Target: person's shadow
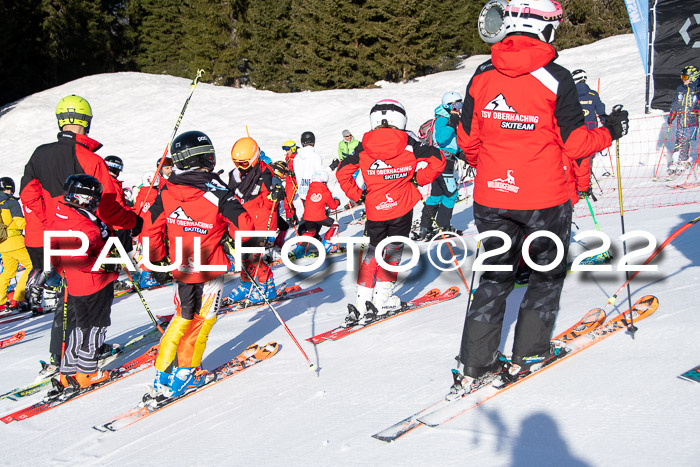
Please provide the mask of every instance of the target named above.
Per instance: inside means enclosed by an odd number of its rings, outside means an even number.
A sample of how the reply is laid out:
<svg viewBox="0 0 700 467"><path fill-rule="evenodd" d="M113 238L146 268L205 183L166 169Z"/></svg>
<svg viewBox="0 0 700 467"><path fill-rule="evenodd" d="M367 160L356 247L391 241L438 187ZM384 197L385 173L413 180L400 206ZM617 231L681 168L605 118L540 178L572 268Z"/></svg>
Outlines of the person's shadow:
<svg viewBox="0 0 700 467"><path fill-rule="evenodd" d="M582 467L591 465L577 458L571 453L567 444L560 434L557 424L549 415L540 412L527 417L521 424L520 431L513 444L510 465L527 466L557 466Z"/></svg>

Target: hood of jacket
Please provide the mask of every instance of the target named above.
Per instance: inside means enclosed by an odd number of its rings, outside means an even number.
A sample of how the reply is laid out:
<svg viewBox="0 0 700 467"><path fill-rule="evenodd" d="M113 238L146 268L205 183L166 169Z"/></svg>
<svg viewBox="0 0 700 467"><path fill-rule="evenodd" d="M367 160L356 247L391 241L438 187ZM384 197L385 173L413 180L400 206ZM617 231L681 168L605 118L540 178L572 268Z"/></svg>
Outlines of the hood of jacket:
<svg viewBox="0 0 700 467"><path fill-rule="evenodd" d="M527 74L546 65L556 58L557 54L555 50L551 45L534 38L522 35L511 35L500 42L495 44L491 47L492 63L498 71L510 77L515 77Z"/></svg>
<svg viewBox="0 0 700 467"><path fill-rule="evenodd" d="M448 111L441 105L437 106L434 111L435 117L444 117L449 119L450 115Z"/></svg>
<svg viewBox="0 0 700 467"><path fill-rule="evenodd" d="M390 128L378 128L365 134L362 141L364 155L373 160L380 160L388 163L393 166L389 161L403 154L408 144L408 136L406 132L401 130Z"/></svg>

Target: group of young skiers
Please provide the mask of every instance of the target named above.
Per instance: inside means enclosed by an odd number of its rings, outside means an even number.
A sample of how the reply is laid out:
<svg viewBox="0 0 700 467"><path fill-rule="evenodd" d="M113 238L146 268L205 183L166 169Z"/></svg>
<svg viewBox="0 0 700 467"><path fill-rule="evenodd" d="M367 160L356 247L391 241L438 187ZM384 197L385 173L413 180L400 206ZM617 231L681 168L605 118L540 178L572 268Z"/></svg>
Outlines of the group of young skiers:
<svg viewBox="0 0 700 467"><path fill-rule="evenodd" d="M211 139L202 131L183 132L171 142L169 157L156 161L159 172L147 173L132 207L117 177L125 166L118 156L98 157L99 143L88 136L93 112L87 100L69 95L57 103L58 141L38 147L27 163L19 191L25 215L10 206L15 231L24 229L28 258L17 258L27 269L27 290L40 291L51 276L65 281L65 307L55 314L51 345L52 362L60 366L59 384L64 388L83 388L110 378L97 364L108 326L117 271L109 265L91 270L107 240L116 236L128 251L134 242L145 257L142 274L160 284L173 280L175 315L162 336L155 366L154 392L163 397L176 397L205 383L208 373L201 368L202 357L224 296L224 274L231 268L230 246L238 231L259 231L261 236L244 236L243 246L265 248L280 246L292 234L320 239L328 252L337 248L328 240L339 230L329 211L340 207L327 185L332 172L349 200L365 206L368 247L362 254L355 297L345 320L350 324L400 309L403 303L394 290L398 274L379 265L377 254L389 265L399 265L404 243L394 242L377 252L378 243L392 236L410 237L415 206L424 202L419 237L453 229L451 219L458 192L453 170L458 159L475 168L473 216L479 232L498 230L513 240L509 252L487 259L484 265L511 265L511 271L485 271L466 314L455 390L505 369L499 349L506 299L513 288L525 238L546 230L568 247L573 203L590 193L590 157L627 133L628 113L616 107L609 115L596 94L585 86L585 70L576 70L573 75L555 62L557 54L551 44L563 15L560 4L551 0L512 0L505 9L506 38L492 46L490 59L477 68L464 93L446 92L436 110L429 144L408 130L405 106L393 99L382 99L369 110L370 129L358 142L347 129L330 170L315 149L316 136L308 130L301 134L300 147L292 139L283 143L284 160L271 162L251 136L237 140L230 151L234 168L224 180L216 170L217 157ZM565 260L549 271L532 270L515 329L512 362L523 372L558 355L550 341L566 271ZM239 283L226 298L229 303L241 300L257 303L276 298L277 292L272 269L262 253L243 253ZM45 267L43 231L82 231L90 242L85 256L53 256L52 269ZM538 266L553 263L558 253L550 238L539 237L530 243L529 256ZM687 91L678 105L697 105L697 70L689 66ZM79 238L53 238L52 248L76 249ZM685 129L693 127L684 106L671 108ZM501 240L491 236L482 242L486 252L501 247ZM299 244L291 253L297 258L309 252L308 245ZM0 246L7 271L17 264ZM590 109L584 114L581 95L590 97ZM430 185L430 195L425 201L418 187ZM687 148L680 146L678 162L687 160ZM20 283L14 299L22 300Z"/></svg>

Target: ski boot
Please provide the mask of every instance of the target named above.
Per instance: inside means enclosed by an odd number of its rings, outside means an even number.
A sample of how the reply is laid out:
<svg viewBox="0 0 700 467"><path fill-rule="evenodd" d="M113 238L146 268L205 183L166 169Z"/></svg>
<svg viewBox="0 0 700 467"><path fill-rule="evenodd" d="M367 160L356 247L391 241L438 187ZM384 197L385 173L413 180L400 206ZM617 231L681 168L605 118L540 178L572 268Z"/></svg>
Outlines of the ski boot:
<svg viewBox="0 0 700 467"><path fill-rule="evenodd" d="M248 304L255 304L260 303L265 301L265 299L270 300L277 298L277 292L273 276L270 276L267 281L259 283L259 289L253 285L250 294L247 299ZM260 294L262 290L263 295Z"/></svg>
<svg viewBox="0 0 700 467"><path fill-rule="evenodd" d="M117 294L131 290L133 288L133 284L129 281L123 280L116 280L114 283L114 293Z"/></svg>
<svg viewBox="0 0 700 467"><path fill-rule="evenodd" d="M7 303L7 308L12 311L16 311L22 313L32 311L32 309L28 302L24 301L9 300Z"/></svg>
<svg viewBox="0 0 700 467"><path fill-rule="evenodd" d="M579 263L582 265L597 265L610 264L612 261L613 257L607 250L605 252L586 258Z"/></svg>
<svg viewBox="0 0 700 467"><path fill-rule="evenodd" d="M169 385L169 383L172 377L170 373L163 372L156 370L156 375L154 379L153 387L150 393L150 399L165 398L172 396L172 391Z"/></svg>
<svg viewBox="0 0 700 467"><path fill-rule="evenodd" d="M545 366L554 360L561 357L567 353L567 349L564 347L557 347L554 343L550 343L549 349L541 354L524 357L515 355L514 354L511 360L511 365L507 372L512 380L517 380L524 376Z"/></svg>
<svg viewBox="0 0 700 467"><path fill-rule="evenodd" d="M348 327L359 323L360 319L366 315L369 310L367 305L371 303L375 289L358 285L356 296L356 300L354 305L350 304L348 306L348 314L345 319L345 325Z"/></svg>
<svg viewBox="0 0 700 467"><path fill-rule="evenodd" d="M446 397L447 400L453 400L464 396L491 382L509 368L506 359L500 352L496 352L495 358L492 363L484 367L464 367L462 373L459 369L461 362L458 363L458 369L452 369L453 383Z"/></svg>
<svg viewBox="0 0 700 467"><path fill-rule="evenodd" d="M235 303L246 298L250 295L251 291L252 283L248 282L241 281L238 287L232 290L232 291L228 296L223 298L222 303L223 307L230 306Z"/></svg>
<svg viewBox="0 0 700 467"><path fill-rule="evenodd" d="M58 373L60 368L60 357L52 354L48 363L42 360L41 359L40 363L42 367L35 381L43 380L52 377Z"/></svg>
<svg viewBox="0 0 700 467"><path fill-rule="evenodd" d="M374 309L373 312L374 316L365 316L368 318L375 319L387 314L391 314L401 309L403 305L399 297L393 294L395 282L387 281L382 281L375 284L372 303Z"/></svg>
<svg viewBox="0 0 700 467"><path fill-rule="evenodd" d="M172 372L168 381L168 385L170 389L170 393L169 397L174 398L184 395L185 393L193 391L207 383L213 375L199 367L190 367L186 368L182 367L173 367Z"/></svg>
<svg viewBox="0 0 700 467"><path fill-rule="evenodd" d="M679 161L677 165L676 172L677 175L681 175L687 171L689 171L691 167L691 162L686 160L687 161Z"/></svg>
<svg viewBox="0 0 700 467"><path fill-rule="evenodd" d="M74 379L78 384L81 389L107 381L110 377L110 371L99 370L92 373L84 373L78 372L74 375Z"/></svg>

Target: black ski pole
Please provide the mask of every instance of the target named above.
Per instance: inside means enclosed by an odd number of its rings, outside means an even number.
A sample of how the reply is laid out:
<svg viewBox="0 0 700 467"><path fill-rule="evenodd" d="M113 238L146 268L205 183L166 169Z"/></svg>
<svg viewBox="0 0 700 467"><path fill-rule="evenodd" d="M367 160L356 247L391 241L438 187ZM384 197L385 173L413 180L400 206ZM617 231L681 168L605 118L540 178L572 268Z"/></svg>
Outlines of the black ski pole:
<svg viewBox="0 0 700 467"><path fill-rule="evenodd" d="M622 235L625 235L624 211L622 193L622 187L620 169L620 148L619 137L616 141L616 156L617 176L621 225ZM627 288L629 309L632 310L631 293L629 282L630 282L629 271L625 271ZM634 340L634 333L638 330L634 323L634 319L630 311L630 323L628 327L628 331ZM613 113L622 110L622 105L617 105L613 107ZM623 255L627 254L625 241L623 243Z"/></svg>

